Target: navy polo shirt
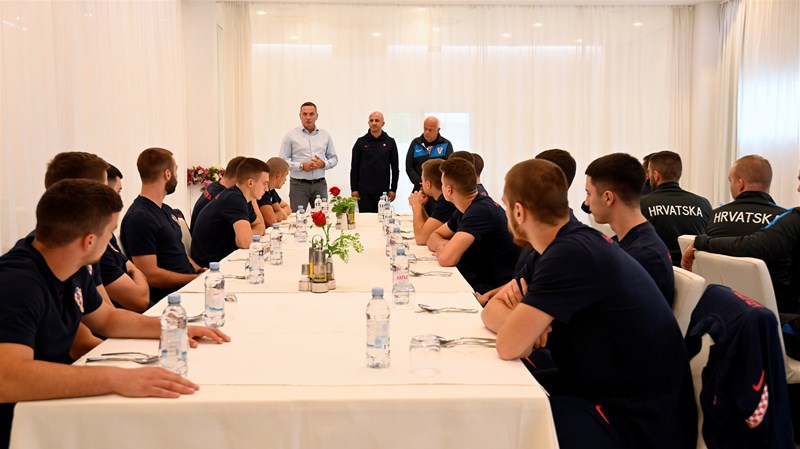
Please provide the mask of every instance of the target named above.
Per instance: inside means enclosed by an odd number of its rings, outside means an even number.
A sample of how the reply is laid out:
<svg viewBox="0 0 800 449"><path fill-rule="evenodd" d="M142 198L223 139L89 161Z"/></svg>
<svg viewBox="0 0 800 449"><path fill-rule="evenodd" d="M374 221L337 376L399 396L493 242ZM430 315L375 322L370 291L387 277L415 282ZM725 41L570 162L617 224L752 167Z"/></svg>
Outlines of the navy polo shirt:
<svg viewBox="0 0 800 449"><path fill-rule="evenodd" d="M99 308L103 300L97 292L92 277L87 267L83 267L65 281L61 281L53 274L42 255L32 245L34 238L30 236L17 242L11 250L0 258L0 343L13 343L32 347L34 360L68 364L73 362L69 354L81 318ZM14 404L2 403L0 407L0 444L7 444Z"/></svg>
<svg viewBox="0 0 800 449"><path fill-rule="evenodd" d="M555 239L537 259L532 269L528 290L521 303L541 310L554 317L548 345L568 394L583 397L600 406L613 425L632 446L665 449L695 447L696 410L686 348L678 324L655 283L640 264L598 231L579 223L569 222L560 229Z"/></svg>
<svg viewBox="0 0 800 449"><path fill-rule="evenodd" d="M266 192L265 192L261 199L257 201L259 207L276 204L280 205L282 200L278 193L275 189L272 189Z"/></svg>
<svg viewBox="0 0 800 449"><path fill-rule="evenodd" d="M474 290L482 294L504 284L512 277L516 263L521 249L515 245L507 226L507 220L505 210L489 197L477 195L463 214L457 210L447 222L448 228L454 232L465 232L473 236L475 240L471 246L464 252L456 266Z"/></svg>
<svg viewBox="0 0 800 449"><path fill-rule="evenodd" d="M155 255L157 259L157 264L159 268L183 274L193 274L195 270L188 258L185 248L182 242L182 232L174 210L165 203L160 207L150 200L139 195L132 203L121 222L121 241L127 255L132 258L136 256ZM152 305L178 288L158 288L150 286L150 301Z"/></svg>
<svg viewBox="0 0 800 449"><path fill-rule="evenodd" d="M457 210L454 204L446 200L442 193L434 203L433 208L429 217L437 220L443 223L447 223L451 217ZM432 197L428 200L431 201Z"/></svg>
<svg viewBox="0 0 800 449"><path fill-rule="evenodd" d="M479 195L488 197L489 195L485 188L482 184L477 184L477 190Z"/></svg>
<svg viewBox="0 0 800 449"><path fill-rule="evenodd" d="M233 224L243 219L249 224L248 202L240 189L236 185L224 191L213 201L206 206L198 218L193 237L191 249L192 258L199 266L208 267L210 262L219 261L237 249L235 230Z"/></svg>
<svg viewBox="0 0 800 449"><path fill-rule="evenodd" d="M100 275L104 286L112 283L127 273L127 269L126 264L128 259L125 256L120 250L115 236L112 235L110 242L100 260Z"/></svg>
<svg viewBox="0 0 800 449"><path fill-rule="evenodd" d="M193 235L193 229L196 223L197 218L204 207L220 193L227 188L218 182L213 182L207 186L198 199L195 204L191 214L191 232Z"/></svg>
<svg viewBox="0 0 800 449"><path fill-rule="evenodd" d="M625 236L622 241L618 241L617 236L611 237L648 272L671 307L674 299L674 273L669 251L664 243L659 237L651 223L645 222L632 228Z"/></svg>

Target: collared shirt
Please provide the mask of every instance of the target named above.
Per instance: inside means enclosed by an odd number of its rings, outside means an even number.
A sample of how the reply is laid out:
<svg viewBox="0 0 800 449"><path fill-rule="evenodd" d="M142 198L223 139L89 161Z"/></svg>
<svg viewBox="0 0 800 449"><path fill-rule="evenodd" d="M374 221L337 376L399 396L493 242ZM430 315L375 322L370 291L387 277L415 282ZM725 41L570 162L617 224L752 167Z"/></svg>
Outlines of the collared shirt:
<svg viewBox="0 0 800 449"><path fill-rule="evenodd" d="M775 204L771 196L765 192L751 191L745 191L738 195L734 201L713 210L711 216L706 233L713 237L722 237L748 235L766 226L777 217L787 210Z"/></svg>
<svg viewBox="0 0 800 449"><path fill-rule="evenodd" d="M300 126L287 132L281 145L279 156L290 164L290 178L312 180L325 177L325 170L333 168L338 164L338 159L332 139L328 132L317 127L310 133L304 127ZM324 169L319 169L307 172L301 168L301 164L313 160L315 155L324 161L325 165Z"/></svg>
<svg viewBox="0 0 800 449"><path fill-rule="evenodd" d="M190 232L193 233L193 229L197 220L197 218L204 207L220 193L225 190L225 186L224 186L218 182L213 182L206 187L196 202L191 213L191 224Z"/></svg>

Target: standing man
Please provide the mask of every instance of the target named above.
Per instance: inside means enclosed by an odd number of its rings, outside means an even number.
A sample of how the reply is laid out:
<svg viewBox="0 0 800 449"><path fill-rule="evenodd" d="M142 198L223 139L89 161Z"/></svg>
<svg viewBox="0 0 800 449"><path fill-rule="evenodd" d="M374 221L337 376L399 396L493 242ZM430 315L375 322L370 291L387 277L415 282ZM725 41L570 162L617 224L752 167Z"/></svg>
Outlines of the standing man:
<svg viewBox="0 0 800 449"><path fill-rule="evenodd" d="M290 189L289 194L292 211L297 211L298 207L312 205L316 195L327 198L328 192L324 171L336 167L338 160L330 133L315 126L318 117L317 108L313 102L304 102L301 107L299 116L302 126L298 127L287 132L283 140L279 155L290 164Z"/></svg>
<svg viewBox="0 0 800 449"><path fill-rule="evenodd" d="M385 123L383 114L376 111L370 114L368 119L369 131L355 142L352 151L351 169L350 176L352 196L358 199L359 212L379 212L377 207L382 193L387 191L390 202L395 200L399 174L398 157L398 152L395 140L382 130Z"/></svg>
<svg viewBox="0 0 800 449"><path fill-rule="evenodd" d="M417 191L421 190L422 165L426 160L437 158L447 159L453 152L453 147L450 141L440 135L440 122L438 118L431 116L424 119L424 130L422 135L411 141L406 158L406 171L413 185L413 191Z"/></svg>
<svg viewBox="0 0 800 449"><path fill-rule="evenodd" d="M708 200L698 195L684 190L680 187L679 182L682 172L682 162L679 154L671 151L662 151L652 155L649 161L648 172L653 192L641 198L641 205L642 213L654 226L659 236L664 242L670 251L673 265L680 266L681 258L681 253L678 241L678 236L686 234L699 235L704 233L708 223L712 208Z"/></svg>
<svg viewBox="0 0 800 449"><path fill-rule="evenodd" d="M133 202L122 220L121 227L121 241L123 249L133 262L145 275L150 288L150 299L151 305L196 278L201 271L200 267L191 261L182 242L182 232L174 210L163 201L167 195L174 193L177 186L177 165L171 151L160 148L150 148L143 151L137 159L137 166L142 182L141 193Z"/></svg>
<svg viewBox="0 0 800 449"><path fill-rule="evenodd" d="M747 235L755 232L767 225L787 210L777 205L769 194L772 176L772 170L769 161L758 155L747 155L737 160L730 169L728 178L730 186L730 191L734 201L724 205L712 211L712 216L706 233L712 237L722 237Z"/></svg>

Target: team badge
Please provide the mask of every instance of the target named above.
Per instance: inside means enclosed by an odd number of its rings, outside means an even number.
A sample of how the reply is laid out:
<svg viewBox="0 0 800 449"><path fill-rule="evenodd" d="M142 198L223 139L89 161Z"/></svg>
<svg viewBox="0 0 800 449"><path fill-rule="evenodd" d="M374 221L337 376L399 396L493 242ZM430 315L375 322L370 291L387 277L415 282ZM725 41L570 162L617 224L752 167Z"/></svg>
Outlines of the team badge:
<svg viewBox="0 0 800 449"><path fill-rule="evenodd" d="M171 217L173 220L174 221L177 223L179 223L178 220L178 218L173 214L172 213Z"/></svg>
<svg viewBox="0 0 800 449"><path fill-rule="evenodd" d="M74 295L74 299L79 308L81 313L85 312L84 311L84 305L82 291L80 287L76 287L75 290Z"/></svg>
<svg viewBox="0 0 800 449"><path fill-rule="evenodd" d="M437 154L440 155L443 153L444 149L444 148L440 146L438 147L437 148Z"/></svg>
<svg viewBox="0 0 800 449"><path fill-rule="evenodd" d="M91 277L93 274L93 270L92 265L87 265L86 267L89 274Z"/></svg>

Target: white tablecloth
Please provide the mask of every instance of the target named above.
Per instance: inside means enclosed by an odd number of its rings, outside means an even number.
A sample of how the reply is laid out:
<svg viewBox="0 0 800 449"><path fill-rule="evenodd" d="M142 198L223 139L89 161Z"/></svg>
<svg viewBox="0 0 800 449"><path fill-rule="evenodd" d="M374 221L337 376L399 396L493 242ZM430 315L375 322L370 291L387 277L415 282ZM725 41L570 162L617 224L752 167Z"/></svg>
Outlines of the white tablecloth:
<svg viewBox="0 0 800 449"><path fill-rule="evenodd" d="M224 345L203 344L190 352L188 377L202 386L197 393L172 400L151 398L133 399L110 395L100 397L29 402L17 404L11 438L12 449L105 448L349 448L557 448L557 442L547 396L521 363L501 361L493 349L467 346L441 350L441 374L431 378L419 378L408 373L408 342L412 335L432 333L447 337L490 336L477 314L417 314L415 305L391 308L392 366L379 371L365 367L365 309L371 286L384 286L390 292L388 262L381 247L376 249L377 225L370 228L369 216L360 218L361 232L375 231L376 238L364 239L368 245L362 262L355 257L349 265L337 263L337 291L325 294L296 293L299 263L276 268L287 272L271 279L268 268L266 290L249 293L227 284L240 297L234 320L224 327L234 340ZM478 307L465 280L455 273L451 278L413 278L417 291L412 301L441 306ZM126 349L155 353L156 340L111 340L104 342L89 355ZM182 300L190 316L202 311L202 294L185 293ZM287 280L286 291L270 292L270 285L281 284L290 271L294 289ZM163 302L147 313L158 315L163 308ZM287 254L299 248L287 244ZM429 268L443 269L430 261Z"/></svg>

